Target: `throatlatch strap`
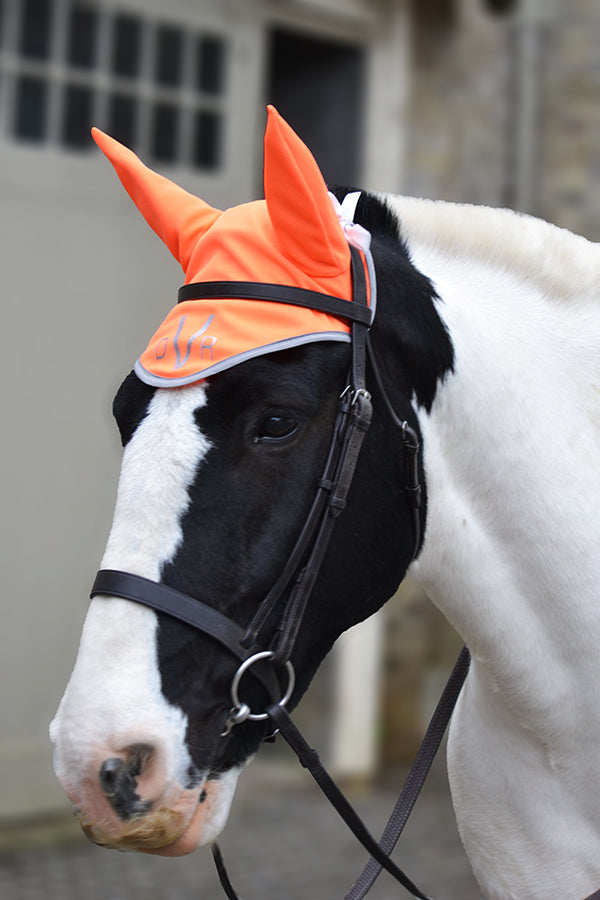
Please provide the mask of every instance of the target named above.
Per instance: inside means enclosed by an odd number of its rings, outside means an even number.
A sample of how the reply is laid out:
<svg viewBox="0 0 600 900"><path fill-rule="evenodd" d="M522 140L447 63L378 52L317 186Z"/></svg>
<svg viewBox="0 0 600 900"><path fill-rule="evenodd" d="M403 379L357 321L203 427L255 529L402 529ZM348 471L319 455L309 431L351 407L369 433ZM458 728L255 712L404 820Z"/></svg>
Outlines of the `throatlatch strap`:
<svg viewBox="0 0 600 900"><path fill-rule="evenodd" d="M414 561L419 551L423 536L423 528L421 511L423 496L422 488L419 478L419 457L420 443L418 434L409 424L406 420L402 420L396 413L389 398L382 379L369 335L367 333L366 342L369 361L379 394L394 425L401 431L404 451L405 484L403 491L407 497L412 511L414 542L412 558Z"/></svg>

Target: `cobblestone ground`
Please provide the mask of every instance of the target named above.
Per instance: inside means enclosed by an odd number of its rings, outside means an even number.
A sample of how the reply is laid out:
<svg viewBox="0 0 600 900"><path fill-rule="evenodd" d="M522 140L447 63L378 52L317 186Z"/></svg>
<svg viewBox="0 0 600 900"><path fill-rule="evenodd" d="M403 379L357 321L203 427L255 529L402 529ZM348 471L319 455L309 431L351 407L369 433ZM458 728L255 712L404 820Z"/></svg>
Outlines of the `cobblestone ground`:
<svg viewBox="0 0 600 900"><path fill-rule="evenodd" d="M228 827L220 843L233 881L243 900L341 900L366 861L366 855L338 819L307 774L299 770L272 768L256 761L242 776ZM90 844L69 826L60 839L51 829L43 839L0 832L0 899L5 900L223 900L208 849L203 848L191 856L174 860L102 850ZM481 900L457 834L441 763L433 771L394 857L423 890L438 900ZM374 834L379 835L394 804L402 774L373 789L350 792L350 796ZM408 895L383 872L370 895L371 900L397 900Z"/></svg>

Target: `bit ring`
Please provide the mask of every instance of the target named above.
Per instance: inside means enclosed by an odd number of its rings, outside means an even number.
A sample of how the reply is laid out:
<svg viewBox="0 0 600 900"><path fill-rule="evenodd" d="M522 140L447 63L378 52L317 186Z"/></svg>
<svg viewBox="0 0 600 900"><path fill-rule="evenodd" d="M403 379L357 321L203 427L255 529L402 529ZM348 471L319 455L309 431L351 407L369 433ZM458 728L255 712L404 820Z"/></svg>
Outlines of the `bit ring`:
<svg viewBox="0 0 600 900"><path fill-rule="evenodd" d="M235 711L246 706L239 698L239 688L242 677L257 661L271 659L274 657L273 651L261 651L251 656L241 663L234 677L231 688L231 695ZM278 705L285 707L292 695L295 684L295 675L294 668L289 660L284 664L288 675L288 685L283 697L278 701ZM269 718L268 713L256 713L248 712L246 718L255 721L263 721Z"/></svg>

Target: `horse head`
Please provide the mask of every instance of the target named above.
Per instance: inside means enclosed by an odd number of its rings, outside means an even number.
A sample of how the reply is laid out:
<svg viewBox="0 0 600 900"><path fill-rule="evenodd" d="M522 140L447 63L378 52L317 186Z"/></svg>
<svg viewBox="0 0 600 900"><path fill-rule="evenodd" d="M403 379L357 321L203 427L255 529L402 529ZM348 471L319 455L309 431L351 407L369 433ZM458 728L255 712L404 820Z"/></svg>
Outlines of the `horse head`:
<svg viewBox="0 0 600 900"><path fill-rule="evenodd" d="M354 304L352 259L362 265L373 313L377 278L378 309L370 337L382 374L368 386L374 396L373 418L357 460L354 477L306 603L288 659L296 677L288 707L293 708L339 634L375 612L395 591L415 553L415 516L407 494L403 434L392 422L394 415L418 435L417 405L430 407L438 381L452 365L452 347L435 310L432 284L415 270L398 235L398 224L382 199L361 193L354 218L328 192L314 158L288 125L271 108L265 138L265 199L220 212L144 166L133 153L98 131L95 136L139 210L182 265L186 277L181 302L171 310L115 396L114 411L124 447L116 510L101 568L122 571L174 590L222 614L243 633L286 568L322 484L351 361L351 326L345 318L319 309L230 296L222 283L262 284L284 293L291 289ZM241 661L213 637L168 614L106 591L91 600L73 673L51 728L56 770L90 839L102 845L178 856L214 839L224 826L239 772L269 733L268 720L241 717L233 728L231 686ZM287 581L275 606L261 626L261 642L271 647L292 587ZM265 685L248 673L239 684L246 710L265 709ZM276 680L291 689L286 666L279 666ZM211 285L213 296L196 297L197 286ZM418 458L419 480L424 489L423 462ZM395 409L381 399L387 392Z"/></svg>

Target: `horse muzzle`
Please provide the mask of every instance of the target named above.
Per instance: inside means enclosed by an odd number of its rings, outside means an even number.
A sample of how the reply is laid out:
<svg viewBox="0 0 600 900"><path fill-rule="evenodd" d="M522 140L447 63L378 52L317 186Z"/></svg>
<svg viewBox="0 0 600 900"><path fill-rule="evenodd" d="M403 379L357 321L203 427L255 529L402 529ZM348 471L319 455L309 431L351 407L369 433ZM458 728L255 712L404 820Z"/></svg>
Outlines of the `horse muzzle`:
<svg viewBox="0 0 600 900"><path fill-rule="evenodd" d="M91 842L110 849L129 850L164 856L180 856L189 854L201 846L214 840L224 828L228 816L233 790L217 781L210 781L195 797L184 796L172 807L160 806L120 824L116 830L90 821L89 816L80 809L76 814L83 832Z"/></svg>
<svg viewBox="0 0 600 900"><path fill-rule="evenodd" d="M188 855L198 847L214 840L225 826L240 769L233 769L216 777L196 776L184 787L177 781L168 783L153 749L145 744L135 744L116 755L106 756L102 761L94 763L76 785L67 777L59 777L75 809L75 814L83 831L90 841L106 848L137 851L166 856Z"/></svg>

